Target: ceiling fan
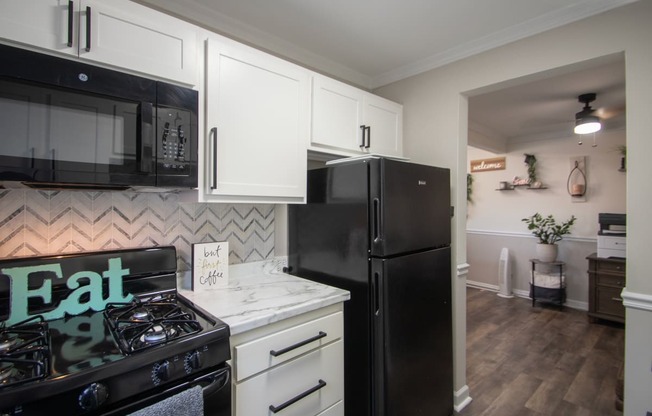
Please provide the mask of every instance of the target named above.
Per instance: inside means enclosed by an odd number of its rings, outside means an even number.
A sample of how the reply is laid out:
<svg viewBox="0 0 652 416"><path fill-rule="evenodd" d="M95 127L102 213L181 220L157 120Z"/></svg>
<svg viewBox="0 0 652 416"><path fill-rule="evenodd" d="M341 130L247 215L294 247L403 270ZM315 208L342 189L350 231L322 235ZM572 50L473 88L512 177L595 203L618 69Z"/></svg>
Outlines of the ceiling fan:
<svg viewBox="0 0 652 416"><path fill-rule="evenodd" d="M588 134L596 132L602 129L601 118L594 114L596 110L593 110L589 104L596 100L597 94L595 93L586 93L578 96L578 101L584 104L583 110L575 114L575 124L574 133L579 134Z"/></svg>

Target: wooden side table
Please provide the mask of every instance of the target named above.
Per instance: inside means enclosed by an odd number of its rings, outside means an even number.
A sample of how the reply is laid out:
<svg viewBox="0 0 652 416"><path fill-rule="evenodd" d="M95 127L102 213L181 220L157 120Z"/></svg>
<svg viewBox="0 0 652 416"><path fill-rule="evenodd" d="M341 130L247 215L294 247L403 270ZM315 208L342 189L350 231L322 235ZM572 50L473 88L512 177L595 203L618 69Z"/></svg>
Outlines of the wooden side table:
<svg viewBox="0 0 652 416"><path fill-rule="evenodd" d="M558 305L562 308L566 298L565 285L563 278L563 270L565 263L561 261L549 262L544 262L538 259L530 259L531 265L531 278L530 287L532 302L532 306L534 306L537 300L537 289L540 293L542 290L549 291L554 291L558 297ZM559 288L548 288L540 287L535 285L535 273L537 265L546 266L549 268L557 268L559 273ZM555 301L544 299L538 299L541 302L546 302L550 303Z"/></svg>

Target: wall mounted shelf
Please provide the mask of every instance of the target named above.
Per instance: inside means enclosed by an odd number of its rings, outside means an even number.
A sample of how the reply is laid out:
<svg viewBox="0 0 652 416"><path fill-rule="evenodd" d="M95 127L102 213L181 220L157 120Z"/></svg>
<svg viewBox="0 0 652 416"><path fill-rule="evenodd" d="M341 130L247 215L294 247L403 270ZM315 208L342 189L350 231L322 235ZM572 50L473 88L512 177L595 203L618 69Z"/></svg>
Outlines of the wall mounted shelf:
<svg viewBox="0 0 652 416"><path fill-rule="evenodd" d="M527 190L543 190L548 189L547 187L543 186L537 188L529 186L530 185L511 185L507 188L501 189L494 189L497 191L512 191L516 189L517 188L524 188Z"/></svg>

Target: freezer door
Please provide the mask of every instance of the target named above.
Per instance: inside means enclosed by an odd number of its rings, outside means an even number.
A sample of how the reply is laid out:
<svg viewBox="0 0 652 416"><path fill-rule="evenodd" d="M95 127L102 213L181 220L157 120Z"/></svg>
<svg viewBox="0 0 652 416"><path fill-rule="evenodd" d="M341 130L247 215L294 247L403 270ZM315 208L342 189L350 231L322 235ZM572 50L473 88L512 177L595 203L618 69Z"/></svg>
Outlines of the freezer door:
<svg viewBox="0 0 652 416"><path fill-rule="evenodd" d="M375 257L385 257L430 248L449 246L451 239L450 189L450 171L447 169L387 159L380 159L371 161L370 170L370 186L369 205L371 222L370 227L371 255Z"/></svg>
<svg viewBox="0 0 652 416"><path fill-rule="evenodd" d="M374 403L376 416L396 416L413 415L448 416L453 413L452 315L451 304L451 284L450 247L389 259L372 259L372 307L374 319Z"/></svg>

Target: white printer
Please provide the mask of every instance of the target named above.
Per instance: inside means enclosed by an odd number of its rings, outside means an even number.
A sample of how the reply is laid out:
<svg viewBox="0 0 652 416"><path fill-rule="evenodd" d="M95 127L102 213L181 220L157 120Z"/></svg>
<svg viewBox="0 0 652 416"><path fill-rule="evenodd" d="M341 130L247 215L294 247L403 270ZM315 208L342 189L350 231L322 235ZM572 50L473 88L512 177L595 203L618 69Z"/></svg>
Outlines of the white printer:
<svg viewBox="0 0 652 416"><path fill-rule="evenodd" d="M613 257L626 258L626 214L603 213L599 213L599 219L600 229L598 233L598 250L597 255L604 258Z"/></svg>

